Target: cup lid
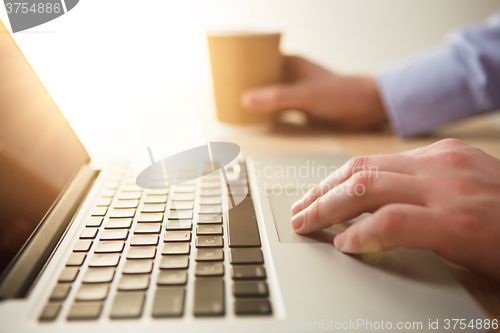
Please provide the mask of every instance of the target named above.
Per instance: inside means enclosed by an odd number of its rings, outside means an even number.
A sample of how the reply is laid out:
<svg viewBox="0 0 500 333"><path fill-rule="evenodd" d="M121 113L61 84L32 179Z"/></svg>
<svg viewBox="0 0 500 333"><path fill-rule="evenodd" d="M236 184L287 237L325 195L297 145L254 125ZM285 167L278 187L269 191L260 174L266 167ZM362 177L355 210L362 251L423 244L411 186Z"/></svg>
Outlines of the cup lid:
<svg viewBox="0 0 500 333"><path fill-rule="evenodd" d="M277 35L281 35L281 32L277 29L252 28L244 27L226 27L224 28L215 28L206 30L206 35L216 37L235 37L233 36L243 37L247 36L249 37L256 36Z"/></svg>

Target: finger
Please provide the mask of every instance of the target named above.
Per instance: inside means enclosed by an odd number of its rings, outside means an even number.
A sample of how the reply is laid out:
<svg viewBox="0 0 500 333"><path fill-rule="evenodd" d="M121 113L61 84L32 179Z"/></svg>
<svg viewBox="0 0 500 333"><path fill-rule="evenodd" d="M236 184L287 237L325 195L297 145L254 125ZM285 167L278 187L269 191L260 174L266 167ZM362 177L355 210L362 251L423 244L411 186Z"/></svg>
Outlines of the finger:
<svg viewBox="0 0 500 333"><path fill-rule="evenodd" d="M291 209L294 215L306 208L319 198L332 189L341 184L357 172L368 172L373 176L379 172L384 171L410 175L415 174L416 170L414 157L396 154L388 155L359 156L351 159L345 164L307 192L302 199L296 202Z"/></svg>
<svg viewBox="0 0 500 333"><path fill-rule="evenodd" d="M304 99L304 91L300 87L293 84L276 84L248 90L243 93L241 97L241 103L243 107L251 110L265 112L274 112L282 110L294 108L299 109L303 107L302 102Z"/></svg>
<svg viewBox="0 0 500 333"><path fill-rule="evenodd" d="M377 251L390 249L401 246L411 248L422 248L436 250L440 241L440 235L444 234L439 230L440 226L439 220L430 208L415 205L403 204L391 204L383 207L372 215L361 221L354 224L343 232L335 237L334 242L335 246L341 251L347 253L360 253Z"/></svg>
<svg viewBox="0 0 500 333"><path fill-rule="evenodd" d="M384 172L379 172L376 176L370 175L366 172L361 172L352 176L350 179L316 200L312 204L292 218L292 226L295 231L300 234L305 234L325 228L337 223L344 222L356 217L365 212L372 212L387 204L398 203L424 204L424 198L423 193L415 177L396 173Z"/></svg>

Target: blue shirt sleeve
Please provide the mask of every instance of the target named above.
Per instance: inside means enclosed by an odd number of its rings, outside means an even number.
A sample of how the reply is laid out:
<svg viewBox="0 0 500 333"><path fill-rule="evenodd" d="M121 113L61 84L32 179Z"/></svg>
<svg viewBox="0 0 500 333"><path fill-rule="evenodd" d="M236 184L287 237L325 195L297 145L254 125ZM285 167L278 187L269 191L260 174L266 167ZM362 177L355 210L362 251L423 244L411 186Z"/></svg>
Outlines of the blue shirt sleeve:
<svg viewBox="0 0 500 333"><path fill-rule="evenodd" d="M396 133L400 136L412 136L424 133L440 125L462 118L494 110L500 108L500 11L483 24L467 26L448 35L446 44L397 63L381 70L377 76L378 85L389 118Z"/></svg>

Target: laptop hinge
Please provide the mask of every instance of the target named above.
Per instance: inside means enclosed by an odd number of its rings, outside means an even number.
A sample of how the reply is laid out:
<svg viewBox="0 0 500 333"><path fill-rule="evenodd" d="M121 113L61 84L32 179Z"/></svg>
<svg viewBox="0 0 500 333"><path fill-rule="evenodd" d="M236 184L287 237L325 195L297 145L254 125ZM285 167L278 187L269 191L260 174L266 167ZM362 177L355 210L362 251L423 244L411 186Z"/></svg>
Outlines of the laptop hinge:
<svg viewBox="0 0 500 333"><path fill-rule="evenodd" d="M57 245L64 234L86 194L97 176L98 172L91 169L86 163L77 173L60 198L43 220L37 229L13 263L0 286L0 299L11 298L21 298L25 297Z"/></svg>

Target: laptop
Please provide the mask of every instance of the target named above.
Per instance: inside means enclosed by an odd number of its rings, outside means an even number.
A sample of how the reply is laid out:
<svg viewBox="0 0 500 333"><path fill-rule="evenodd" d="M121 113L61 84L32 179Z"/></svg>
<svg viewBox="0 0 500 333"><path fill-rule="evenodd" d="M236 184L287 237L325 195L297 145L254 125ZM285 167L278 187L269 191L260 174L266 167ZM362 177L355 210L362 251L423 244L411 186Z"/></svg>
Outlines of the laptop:
<svg viewBox="0 0 500 333"><path fill-rule="evenodd" d="M350 157L341 155L276 155L246 156L209 172L200 165L192 165L189 170L176 169L176 184L161 174L152 174L147 184L140 187L129 162L118 161L103 168L97 168L4 26L0 25L0 321L2 332L110 332L136 332L141 330L171 332L292 332L296 331L447 330L455 319L468 323L472 320L488 320L484 313L435 254L429 251L398 249L373 255L353 256L339 253L331 242L336 233L353 221L305 236L295 235L290 226L290 205L334 167L341 166ZM454 325L462 332L470 329Z"/></svg>

